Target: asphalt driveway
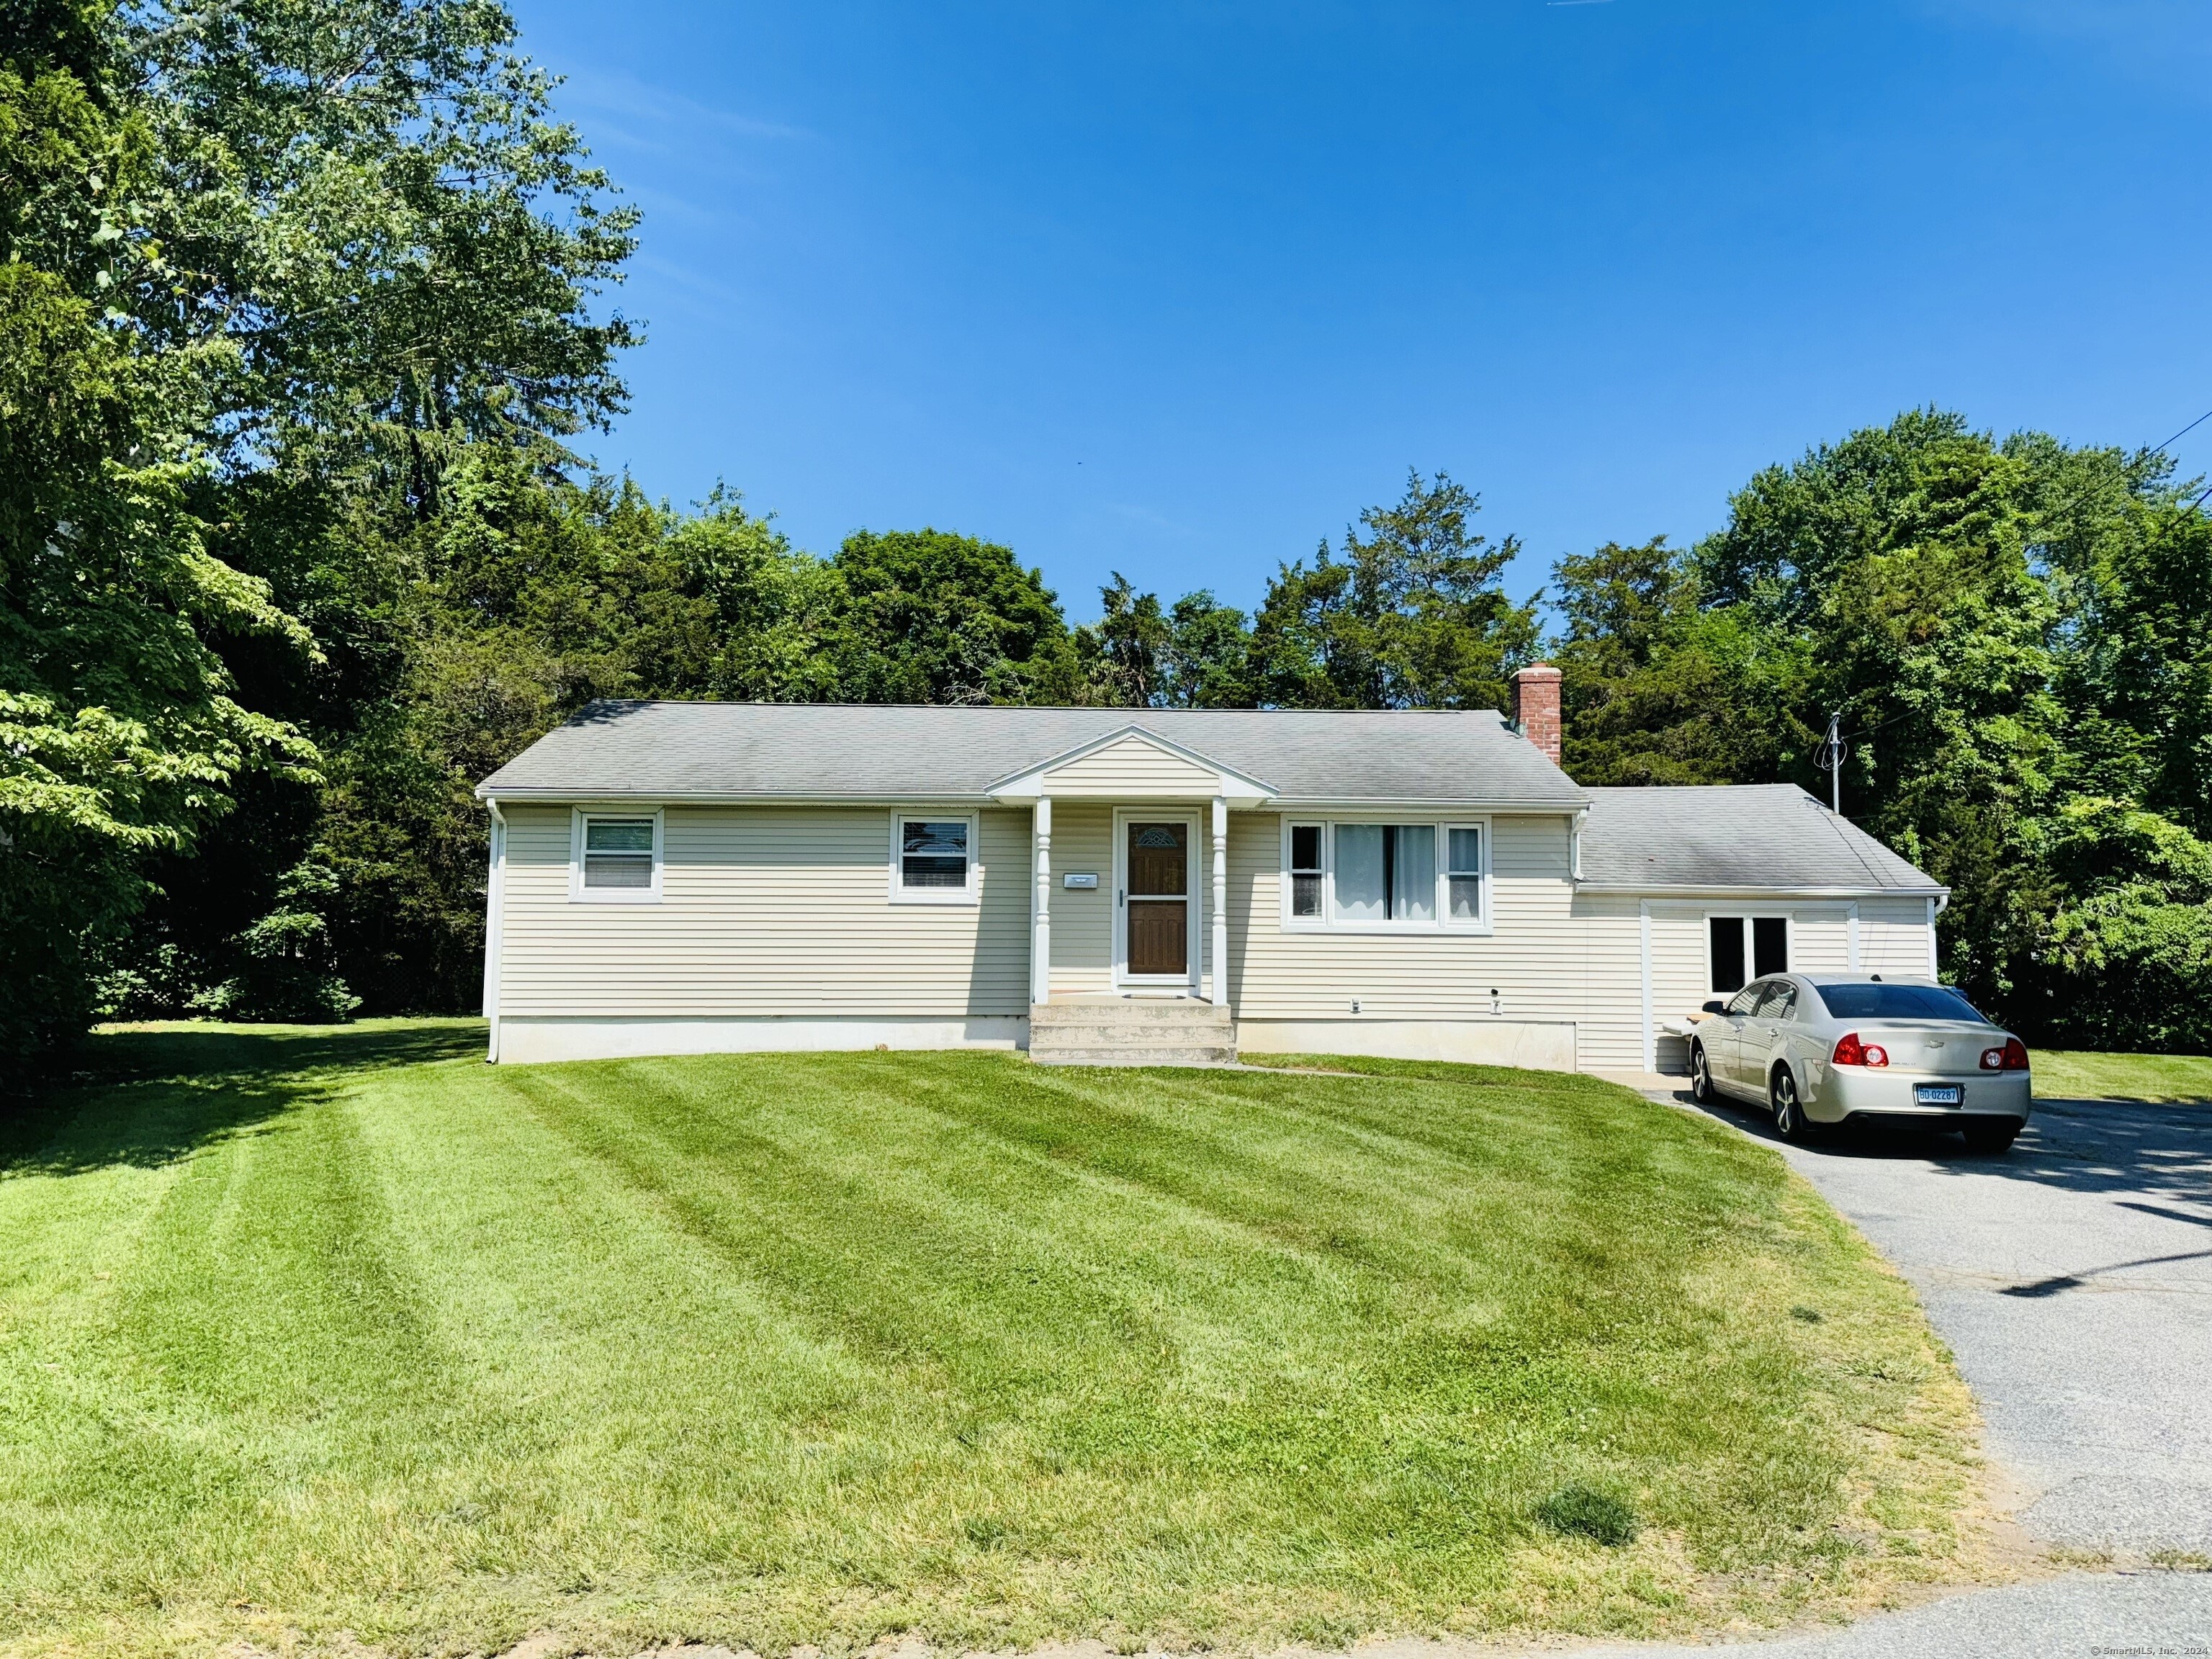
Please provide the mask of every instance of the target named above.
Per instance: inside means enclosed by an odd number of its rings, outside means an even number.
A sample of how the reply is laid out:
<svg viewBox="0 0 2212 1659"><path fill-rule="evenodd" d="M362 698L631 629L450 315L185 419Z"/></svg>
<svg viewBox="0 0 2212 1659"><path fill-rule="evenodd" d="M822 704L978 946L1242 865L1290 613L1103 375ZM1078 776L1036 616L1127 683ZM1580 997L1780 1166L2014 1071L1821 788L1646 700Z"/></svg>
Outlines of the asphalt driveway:
<svg viewBox="0 0 2212 1659"><path fill-rule="evenodd" d="M2019 1518L2033 1537L2075 1549L2111 1553L2122 1570L1971 1595L1763 1650L1795 1656L2044 1654L2212 1651L2212 1572L2185 1570L2212 1559L2212 1107L2045 1101L2014 1149L2001 1157L1972 1157L1955 1138L1877 1130L1782 1152L1912 1281L1982 1406L1990 1454L2022 1494ZM1748 1133L1775 1139L1759 1115L1725 1104L1711 1114Z"/></svg>

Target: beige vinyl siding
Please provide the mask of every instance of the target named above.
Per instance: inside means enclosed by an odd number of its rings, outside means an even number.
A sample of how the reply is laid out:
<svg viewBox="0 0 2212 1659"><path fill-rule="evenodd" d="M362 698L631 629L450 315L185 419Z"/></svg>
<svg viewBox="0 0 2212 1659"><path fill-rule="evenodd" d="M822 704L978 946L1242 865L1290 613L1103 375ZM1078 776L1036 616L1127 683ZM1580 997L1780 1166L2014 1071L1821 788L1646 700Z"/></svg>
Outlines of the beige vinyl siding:
<svg viewBox="0 0 2212 1659"><path fill-rule="evenodd" d="M1650 919L1651 1010L1654 1027L1697 1011L1715 994L1710 988L1706 935L1707 913L1703 909L1654 905ZM1685 1040L1659 1032L1655 1042L1657 1069L1666 1073L1687 1071L1687 1046Z"/></svg>
<svg viewBox="0 0 2212 1659"><path fill-rule="evenodd" d="M1929 973L1929 932L1927 902L1923 899L1881 899L1861 902L1861 967L1864 971L1926 977Z"/></svg>
<svg viewBox="0 0 2212 1659"><path fill-rule="evenodd" d="M1122 799L1152 797L1180 793L1193 798L1213 796L1221 788L1219 775L1133 735L1044 775L1039 786L1041 793L1054 798Z"/></svg>
<svg viewBox="0 0 2212 1659"><path fill-rule="evenodd" d="M1106 803L1055 801L1053 808L1052 890L1050 896L1052 988L1055 996L1098 994L1110 992L1114 887L1113 807ZM1067 890L1061 878L1072 871L1096 872L1099 884L1096 890Z"/></svg>
<svg viewBox="0 0 2212 1659"><path fill-rule="evenodd" d="M1504 1019L1522 1022L1577 1022L1583 1017L1588 1003L1586 963L1567 877L1568 836L1564 816L1498 817L1492 819L1492 934L1407 933L1382 935L1285 930L1281 924L1282 817L1267 811L1231 814L1229 903L1231 996L1240 1020L1352 1019L1351 1001L1359 1000L1361 1020L1492 1019L1492 988L1500 991Z"/></svg>
<svg viewBox="0 0 2212 1659"><path fill-rule="evenodd" d="M1846 905L1812 907L1800 905L1783 909L1791 919L1790 967L1798 972L1846 972L1850 970L1850 908Z"/></svg>
<svg viewBox="0 0 2212 1659"><path fill-rule="evenodd" d="M1576 930L1560 939L1560 948L1581 951L1584 963L1583 1011L1577 1021L1577 1065L1588 1070L1640 1070L1643 1066L1640 905L1637 899L1613 895L1577 894L1571 908Z"/></svg>
<svg viewBox="0 0 2212 1659"><path fill-rule="evenodd" d="M896 904L890 900L890 811L830 807L677 807L665 811L663 898L656 904L570 902L571 810L509 805L500 975L501 1014L514 1017L967 1017L1026 1014L1031 819L1025 810L980 813L981 903Z"/></svg>

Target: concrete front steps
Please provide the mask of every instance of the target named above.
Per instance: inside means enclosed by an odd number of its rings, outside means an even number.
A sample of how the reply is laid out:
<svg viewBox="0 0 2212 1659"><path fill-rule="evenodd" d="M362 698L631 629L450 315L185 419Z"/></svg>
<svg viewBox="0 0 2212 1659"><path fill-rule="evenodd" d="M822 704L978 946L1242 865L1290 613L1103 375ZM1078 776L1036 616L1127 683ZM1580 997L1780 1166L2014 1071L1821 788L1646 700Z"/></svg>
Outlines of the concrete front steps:
<svg viewBox="0 0 2212 1659"><path fill-rule="evenodd" d="M1229 1065L1237 1061L1234 1023L1227 1008L1190 999L1095 997L1031 1006L1029 1057L1039 1064L1142 1066Z"/></svg>

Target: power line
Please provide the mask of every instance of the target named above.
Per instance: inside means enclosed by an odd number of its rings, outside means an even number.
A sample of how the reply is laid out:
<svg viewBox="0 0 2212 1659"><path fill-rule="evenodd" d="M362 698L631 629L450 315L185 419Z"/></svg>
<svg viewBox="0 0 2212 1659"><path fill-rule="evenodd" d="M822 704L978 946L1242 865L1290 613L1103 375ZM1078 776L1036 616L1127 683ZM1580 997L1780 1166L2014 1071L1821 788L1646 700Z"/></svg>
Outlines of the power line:
<svg viewBox="0 0 2212 1659"><path fill-rule="evenodd" d="M2138 453L2143 454L2162 454L2182 437L2212 418L2212 410L2209 410L2162 442ZM2046 510L2044 516L2048 520L2069 512L2089 500L2098 491L2094 485L2057 507ZM2193 510L2212 495L2212 485L2192 501L2186 510Z"/></svg>
<svg viewBox="0 0 2212 1659"><path fill-rule="evenodd" d="M1923 712L1917 709L1908 709L1873 726L1844 735L1843 740L1846 742L1865 738Z"/></svg>
<svg viewBox="0 0 2212 1659"><path fill-rule="evenodd" d="M2209 419L2212 419L2212 410L2209 410L2183 428L2154 448L2150 453L2162 453L2180 438Z"/></svg>

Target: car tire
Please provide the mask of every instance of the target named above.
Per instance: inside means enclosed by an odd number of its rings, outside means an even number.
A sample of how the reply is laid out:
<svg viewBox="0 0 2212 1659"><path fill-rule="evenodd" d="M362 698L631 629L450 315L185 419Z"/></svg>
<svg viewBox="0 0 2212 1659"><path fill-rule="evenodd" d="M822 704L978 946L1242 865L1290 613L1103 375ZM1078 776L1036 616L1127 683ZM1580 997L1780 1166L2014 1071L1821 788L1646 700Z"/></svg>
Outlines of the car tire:
<svg viewBox="0 0 2212 1659"><path fill-rule="evenodd" d="M1776 1133L1785 1141L1802 1143L1808 1138L1808 1123L1792 1071L1785 1065L1776 1066L1770 1081L1770 1100Z"/></svg>
<svg viewBox="0 0 2212 1659"><path fill-rule="evenodd" d="M1691 1046L1690 1059L1691 1093L1693 1101L1702 1105L1713 1104L1717 1097L1707 1057L1701 1043L1693 1042Z"/></svg>
<svg viewBox="0 0 2212 1659"><path fill-rule="evenodd" d="M1979 1121L1970 1121L1961 1126L1967 1149L1972 1152L1991 1154L2003 1153L2011 1147L2023 1126L2019 1119L2000 1118Z"/></svg>

